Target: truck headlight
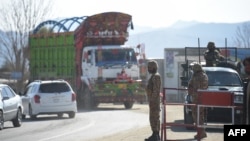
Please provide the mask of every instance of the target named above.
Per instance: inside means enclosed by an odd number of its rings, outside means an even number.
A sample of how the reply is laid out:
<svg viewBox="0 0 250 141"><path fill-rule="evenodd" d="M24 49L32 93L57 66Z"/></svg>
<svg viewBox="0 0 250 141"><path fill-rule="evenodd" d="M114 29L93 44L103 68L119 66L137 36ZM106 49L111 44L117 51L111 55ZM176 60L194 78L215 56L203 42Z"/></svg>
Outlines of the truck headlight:
<svg viewBox="0 0 250 141"><path fill-rule="evenodd" d="M235 92L234 95L234 103L238 103L243 104L243 93L241 92Z"/></svg>

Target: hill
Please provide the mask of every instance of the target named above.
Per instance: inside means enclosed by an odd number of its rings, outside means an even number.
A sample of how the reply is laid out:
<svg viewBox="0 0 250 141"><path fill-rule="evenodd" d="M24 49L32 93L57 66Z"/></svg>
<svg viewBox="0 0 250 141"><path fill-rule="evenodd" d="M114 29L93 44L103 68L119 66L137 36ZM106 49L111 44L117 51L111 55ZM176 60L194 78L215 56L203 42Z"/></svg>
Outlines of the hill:
<svg viewBox="0 0 250 141"><path fill-rule="evenodd" d="M209 41L214 41L217 47L235 47L235 40L237 28L242 26L246 22L236 23L208 23L190 22L186 22L180 21L169 27L165 28L152 29L144 27L143 28L139 27L139 31L137 32L132 31L128 40L125 44L132 45L136 45L140 43L144 43L146 48L146 56L149 58L163 58L164 54L163 55L164 48L176 48L193 47L197 47L200 45L201 47L205 47ZM138 30L137 29L136 25L134 30Z"/></svg>
<svg viewBox="0 0 250 141"><path fill-rule="evenodd" d="M126 44L131 45L136 45L140 43L144 43L146 48L145 50L147 58L163 58L164 54L163 55L164 48L174 48L195 47L199 47L197 46L205 47L209 41L214 41L217 47L225 47L226 44L228 48L229 47L236 47L234 42L236 35L237 28L242 26L245 22L250 24L250 21L237 23L202 23L193 21L191 22L180 21L169 27L163 28L142 27L134 25L134 30L130 30L130 35ZM3 58L0 58L0 65L3 61ZM0 32L4 32L1 29ZM198 41L199 38L199 43Z"/></svg>

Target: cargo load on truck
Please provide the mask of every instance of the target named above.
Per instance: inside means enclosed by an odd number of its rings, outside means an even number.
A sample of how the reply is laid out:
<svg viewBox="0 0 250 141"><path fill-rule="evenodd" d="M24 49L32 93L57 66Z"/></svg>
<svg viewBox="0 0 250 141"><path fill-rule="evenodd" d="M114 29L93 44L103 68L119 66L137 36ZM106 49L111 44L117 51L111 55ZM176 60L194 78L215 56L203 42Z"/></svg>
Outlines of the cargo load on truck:
<svg viewBox="0 0 250 141"><path fill-rule="evenodd" d="M90 108L96 107L100 103L123 103L126 109L130 109L136 101L142 103L146 101L145 84L146 80L145 48L144 44L141 44L130 46L124 44L128 39L130 29L133 29L132 16L125 13L115 12L107 12L90 16L86 16L79 18L71 18L71 20L79 25L71 32L65 25L63 27L61 23L66 23L71 26L73 25L66 22L68 20L61 20L61 22L53 22L56 24L46 32L38 32L44 30L46 23L51 25L51 22L44 22L39 25L30 36L29 40L30 54L30 80L44 79L64 79L69 82L77 93L77 102L79 107ZM61 25L61 27L57 27L58 31L55 31L55 27Z"/></svg>

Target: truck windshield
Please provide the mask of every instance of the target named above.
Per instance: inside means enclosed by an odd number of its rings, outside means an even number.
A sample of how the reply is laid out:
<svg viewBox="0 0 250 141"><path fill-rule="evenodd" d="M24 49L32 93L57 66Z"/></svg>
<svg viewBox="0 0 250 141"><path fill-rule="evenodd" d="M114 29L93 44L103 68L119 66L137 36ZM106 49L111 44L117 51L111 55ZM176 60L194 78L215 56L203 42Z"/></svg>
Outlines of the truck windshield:
<svg viewBox="0 0 250 141"><path fill-rule="evenodd" d="M107 66L120 65L133 64L137 63L136 54L135 56L135 51L132 49L127 49L129 48L124 49L120 48L122 49L105 49L97 50L95 53L95 58L97 67L98 66Z"/></svg>

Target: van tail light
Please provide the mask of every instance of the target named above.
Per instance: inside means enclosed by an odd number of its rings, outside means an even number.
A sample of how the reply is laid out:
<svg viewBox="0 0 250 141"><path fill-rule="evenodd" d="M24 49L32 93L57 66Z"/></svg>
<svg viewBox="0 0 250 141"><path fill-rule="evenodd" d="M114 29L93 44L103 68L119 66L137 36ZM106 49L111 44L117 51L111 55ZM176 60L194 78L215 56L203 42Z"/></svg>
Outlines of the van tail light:
<svg viewBox="0 0 250 141"><path fill-rule="evenodd" d="M75 101L76 101L76 94L74 93L72 93L72 102Z"/></svg>
<svg viewBox="0 0 250 141"><path fill-rule="evenodd" d="M40 96L39 95L35 95L34 98L34 102L36 103L40 103Z"/></svg>

